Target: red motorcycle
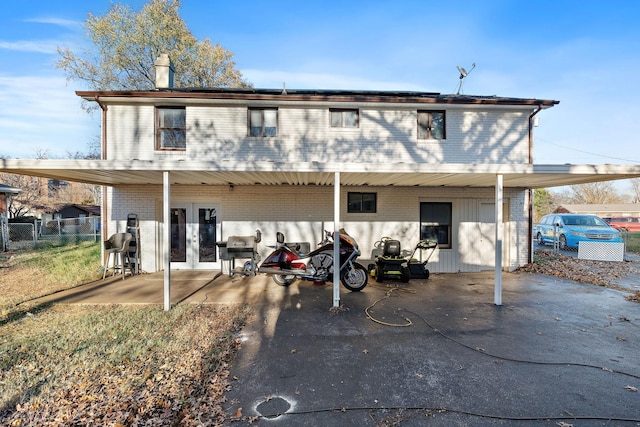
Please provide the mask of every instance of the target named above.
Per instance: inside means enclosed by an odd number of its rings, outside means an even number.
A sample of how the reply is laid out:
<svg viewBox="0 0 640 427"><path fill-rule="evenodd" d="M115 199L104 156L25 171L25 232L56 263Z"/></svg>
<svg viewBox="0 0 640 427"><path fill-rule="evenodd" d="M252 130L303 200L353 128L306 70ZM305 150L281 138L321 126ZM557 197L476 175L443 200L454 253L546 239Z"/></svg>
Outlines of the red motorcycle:
<svg viewBox="0 0 640 427"><path fill-rule="evenodd" d="M333 281L334 269L334 247L333 234L325 230L323 240L318 244L319 248L307 254L300 253L299 248L288 246L285 242L285 238L282 232L277 232L277 244L274 251L267 256L259 268L259 272L271 275L275 283L281 286L288 286L299 278L305 280L318 282ZM340 279L344 287L351 291L360 291L367 285L368 273L365 267L354 261L361 254L354 239L341 229L339 233L340 251Z"/></svg>

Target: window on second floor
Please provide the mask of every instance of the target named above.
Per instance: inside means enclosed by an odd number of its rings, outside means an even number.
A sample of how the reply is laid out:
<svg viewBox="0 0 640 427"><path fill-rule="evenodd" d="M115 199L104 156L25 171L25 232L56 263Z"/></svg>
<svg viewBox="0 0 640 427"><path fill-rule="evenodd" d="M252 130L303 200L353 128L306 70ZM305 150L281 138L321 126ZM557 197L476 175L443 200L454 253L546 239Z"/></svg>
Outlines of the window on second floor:
<svg viewBox="0 0 640 427"><path fill-rule="evenodd" d="M249 136L256 137L273 137L277 136L277 108L250 108L248 111L248 118Z"/></svg>
<svg viewBox="0 0 640 427"><path fill-rule="evenodd" d="M359 111L356 109L330 109L331 123L331 127L358 127L359 123Z"/></svg>
<svg viewBox="0 0 640 427"><path fill-rule="evenodd" d="M186 149L186 111L184 107L156 107L156 149L161 150L182 150Z"/></svg>
<svg viewBox="0 0 640 427"><path fill-rule="evenodd" d="M445 111L418 111L418 139L446 139L445 126Z"/></svg>

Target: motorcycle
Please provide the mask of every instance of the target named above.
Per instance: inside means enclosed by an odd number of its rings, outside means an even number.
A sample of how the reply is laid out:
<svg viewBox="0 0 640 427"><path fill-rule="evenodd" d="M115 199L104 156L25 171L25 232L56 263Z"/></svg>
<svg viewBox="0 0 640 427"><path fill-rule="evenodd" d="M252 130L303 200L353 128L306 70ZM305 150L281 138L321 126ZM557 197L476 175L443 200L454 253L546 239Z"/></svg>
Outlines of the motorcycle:
<svg viewBox="0 0 640 427"><path fill-rule="evenodd" d="M318 244L318 248L307 254L300 253L299 247L289 247L285 242L284 233L277 232L277 244L274 251L265 258L258 271L272 276L275 283L281 286L288 286L298 279L320 282L333 281L334 269L334 246L333 233L325 230L323 240ZM360 254L356 241L342 229L339 233L340 255L340 266L339 271L340 279L344 287L351 291L360 291L367 285L368 277L367 269L355 261Z"/></svg>

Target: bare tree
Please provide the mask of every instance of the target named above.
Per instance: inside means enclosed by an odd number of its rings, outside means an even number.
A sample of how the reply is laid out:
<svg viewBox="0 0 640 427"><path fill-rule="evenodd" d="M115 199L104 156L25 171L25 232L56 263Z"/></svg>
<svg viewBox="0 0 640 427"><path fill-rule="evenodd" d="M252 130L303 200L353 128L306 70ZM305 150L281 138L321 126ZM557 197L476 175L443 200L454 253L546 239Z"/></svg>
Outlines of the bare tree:
<svg viewBox="0 0 640 427"><path fill-rule="evenodd" d="M45 200L43 197L42 178L24 175L4 173L0 173L0 181L12 187L20 189L20 193L13 197L9 198L7 207L8 217L13 218L26 215L33 212L37 209L42 208L45 204Z"/></svg>
<svg viewBox="0 0 640 427"><path fill-rule="evenodd" d="M618 203L623 203L623 197L619 194L611 181L605 181L603 182L599 182L576 185L571 186L572 198L571 203L582 204L595 204Z"/></svg>
<svg viewBox="0 0 640 427"><path fill-rule="evenodd" d="M76 204L95 205L99 204L101 195L101 186L83 183L69 182L39 177L7 173L0 173L0 182L22 190L19 194L9 199L7 210L9 219L30 214L34 215L40 212L51 212L56 210L62 205L75 203ZM35 159L49 159L49 152L45 149L38 148L35 152ZM84 159L96 158L90 153L86 154L78 152L73 154L68 153L69 158Z"/></svg>
<svg viewBox="0 0 640 427"><path fill-rule="evenodd" d="M154 62L160 54L168 54L174 63L176 75L175 87L250 87L232 60L234 54L217 44L213 45L209 39L197 40L179 15L180 0L151 0L138 12L132 11L127 5L113 4L104 17L90 14L85 24L91 46L76 53L65 47L58 47L60 57L56 67L63 69L68 79L84 81L94 90L144 90L153 88L155 79Z"/></svg>
<svg viewBox="0 0 640 427"><path fill-rule="evenodd" d="M633 178L629 180L631 188L631 203L640 203L640 178Z"/></svg>

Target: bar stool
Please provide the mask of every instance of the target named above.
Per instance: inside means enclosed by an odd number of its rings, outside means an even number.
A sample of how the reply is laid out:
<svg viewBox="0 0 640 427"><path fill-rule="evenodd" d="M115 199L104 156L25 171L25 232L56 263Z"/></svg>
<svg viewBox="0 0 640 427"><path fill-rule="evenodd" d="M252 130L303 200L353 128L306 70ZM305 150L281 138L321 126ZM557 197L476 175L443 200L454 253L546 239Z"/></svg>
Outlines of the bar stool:
<svg viewBox="0 0 640 427"><path fill-rule="evenodd" d="M131 267L129 261L129 245L133 237L131 233L115 233L108 240L104 241L104 249L107 256L107 261L103 271L103 280L106 277L107 271L112 270L112 276L115 276L117 271L121 271L123 281L125 277L125 270L128 268L131 272ZM111 268L109 265L113 254L113 262Z"/></svg>

